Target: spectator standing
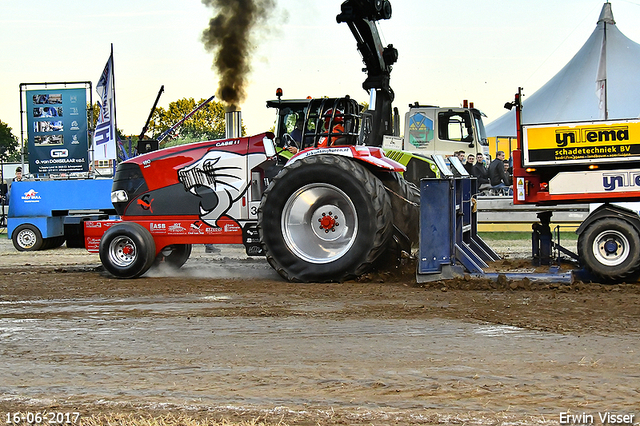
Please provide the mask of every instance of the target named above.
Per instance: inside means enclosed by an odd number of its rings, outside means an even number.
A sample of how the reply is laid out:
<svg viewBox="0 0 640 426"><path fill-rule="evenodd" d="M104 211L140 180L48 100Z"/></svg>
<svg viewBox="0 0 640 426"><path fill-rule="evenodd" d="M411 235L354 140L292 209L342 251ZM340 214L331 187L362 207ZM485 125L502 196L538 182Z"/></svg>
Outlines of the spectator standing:
<svg viewBox="0 0 640 426"><path fill-rule="evenodd" d="M505 159L503 163L504 163L504 170L506 178L506 183L507 185L512 186L513 182L513 179L511 170L509 164L509 160L507 160Z"/></svg>
<svg viewBox="0 0 640 426"><path fill-rule="evenodd" d="M469 154L467 157L466 164L465 162L464 167L469 175L472 175L472 169L474 165L475 159L475 158L474 154Z"/></svg>
<svg viewBox="0 0 640 426"><path fill-rule="evenodd" d="M491 185L490 182L488 169L487 169L483 154L479 152L476 157L476 162L472 169L472 175L476 177L478 181L478 189L481 190L489 189Z"/></svg>
<svg viewBox="0 0 640 426"><path fill-rule="evenodd" d="M5 195L2 200L3 204L9 204L9 200L11 189L11 184L14 182L18 181L22 181L22 168L18 166L15 170L15 176L9 184L7 189L7 193Z"/></svg>
<svg viewBox="0 0 640 426"><path fill-rule="evenodd" d="M21 167L17 167L15 170L15 176L13 179L13 181L21 181L22 179L22 169Z"/></svg>
<svg viewBox="0 0 640 426"><path fill-rule="evenodd" d="M505 155L504 151L496 151L496 157L491 163L489 167L489 177L492 188L498 190L507 189L511 189L511 185L508 183L509 181L506 175L504 165Z"/></svg>

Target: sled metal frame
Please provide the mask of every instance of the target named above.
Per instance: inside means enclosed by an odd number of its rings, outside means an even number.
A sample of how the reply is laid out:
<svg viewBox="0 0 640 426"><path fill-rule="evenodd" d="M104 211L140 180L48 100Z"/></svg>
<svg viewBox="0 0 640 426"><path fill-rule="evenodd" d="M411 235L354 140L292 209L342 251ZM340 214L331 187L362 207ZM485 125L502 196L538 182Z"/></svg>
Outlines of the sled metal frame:
<svg viewBox="0 0 640 426"><path fill-rule="evenodd" d="M559 273L558 268L550 268L549 273L486 273L483 268L488 266L487 262L499 261L501 257L487 245L477 233L478 224L474 196L478 192L477 179L469 177L457 158L450 158L451 169L439 155L433 157L440 170L442 178L422 178L420 184L420 227L419 260L417 268L416 279L418 283L430 282L464 276L468 274L473 277L495 279L502 274L508 279L522 279L526 277L533 281L544 282L572 282L572 273Z"/></svg>
<svg viewBox="0 0 640 426"><path fill-rule="evenodd" d="M477 179L470 177L457 159L451 158L451 170L440 156L433 157L441 172L441 178L427 178L421 179L420 192L421 196L419 262L417 272L417 282L424 282L460 276L466 272L478 274L483 274L488 262L497 261L500 257L477 235L477 214L473 197L477 192Z"/></svg>

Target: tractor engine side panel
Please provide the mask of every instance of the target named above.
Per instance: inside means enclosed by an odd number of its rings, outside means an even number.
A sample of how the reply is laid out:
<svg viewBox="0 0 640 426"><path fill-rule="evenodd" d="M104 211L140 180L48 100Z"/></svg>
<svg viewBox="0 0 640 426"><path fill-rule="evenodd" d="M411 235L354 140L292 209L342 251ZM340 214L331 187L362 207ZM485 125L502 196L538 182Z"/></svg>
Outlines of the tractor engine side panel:
<svg viewBox="0 0 640 426"><path fill-rule="evenodd" d="M194 216L210 226L219 228L221 218L236 220L249 220L249 203L247 192L251 182L251 170L267 160L262 144L263 134L255 137L196 143L154 152L136 158L127 162L137 164L144 181L143 191L139 191L130 197L123 216L126 221L128 217L150 218L157 216ZM114 190L119 189L122 185L114 183Z"/></svg>

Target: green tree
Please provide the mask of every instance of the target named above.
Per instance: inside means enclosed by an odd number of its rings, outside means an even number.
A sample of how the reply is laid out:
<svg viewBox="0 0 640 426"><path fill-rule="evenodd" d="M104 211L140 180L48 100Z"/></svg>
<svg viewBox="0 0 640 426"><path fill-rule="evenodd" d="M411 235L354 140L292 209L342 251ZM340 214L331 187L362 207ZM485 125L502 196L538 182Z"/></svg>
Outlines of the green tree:
<svg viewBox="0 0 640 426"><path fill-rule="evenodd" d="M0 155L4 161L20 161L20 155L19 142L17 137L13 135L12 130L8 125L0 120Z"/></svg>
<svg viewBox="0 0 640 426"><path fill-rule="evenodd" d="M180 126L176 130L177 139L169 143L168 138L163 141L162 145L163 147L203 140L212 140L224 138L225 132L225 110L224 106L221 102L211 101L188 119ZM197 102L192 98L183 98L170 103L167 109L160 107L156 108L149 123L148 134L151 134L153 138L157 138L165 131L174 125L194 109L196 106L205 101L205 98ZM243 126L243 135L245 134L245 130Z"/></svg>

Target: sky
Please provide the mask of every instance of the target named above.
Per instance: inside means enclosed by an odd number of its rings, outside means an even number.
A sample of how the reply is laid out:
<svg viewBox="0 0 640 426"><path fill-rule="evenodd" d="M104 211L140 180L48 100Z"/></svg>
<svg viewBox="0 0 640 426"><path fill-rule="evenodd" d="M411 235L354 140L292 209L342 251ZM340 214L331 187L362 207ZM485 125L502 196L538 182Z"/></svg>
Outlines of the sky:
<svg viewBox="0 0 640 426"><path fill-rule="evenodd" d="M107 2L71 0L44 2L37 0L0 0L0 120L8 124L16 136L20 136L20 84L66 81L92 81L96 100L95 85L104 67L113 43L118 127L126 134L139 135L161 86L166 87L158 105L166 108L170 102L183 98L205 99L216 93L218 77L213 67L213 55L205 50L200 36L215 12L197 0L111 0ZM403 115L411 103L458 107L467 98L486 114L485 124L502 116L504 103L512 100L518 87L523 87L525 96L540 88L572 58L595 28L604 0L392 0L393 14L392 19L378 23L384 44L393 44L400 54L391 75L391 85L396 95L394 104ZM246 99L241 105L244 125L250 135L271 129L276 112L266 108L264 101L275 98L276 88L282 87L285 98L349 96L368 103L368 94L360 87L365 78L362 61L348 27L335 21L343 0L276 0L277 6L266 23L256 30ZM640 43L640 0L611 0L613 14L619 29L632 40Z"/></svg>

